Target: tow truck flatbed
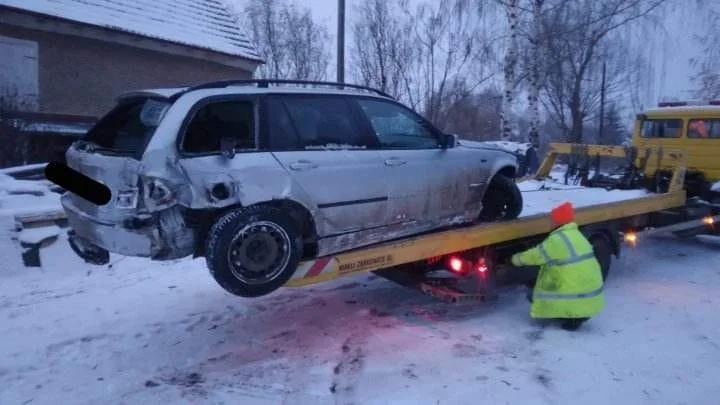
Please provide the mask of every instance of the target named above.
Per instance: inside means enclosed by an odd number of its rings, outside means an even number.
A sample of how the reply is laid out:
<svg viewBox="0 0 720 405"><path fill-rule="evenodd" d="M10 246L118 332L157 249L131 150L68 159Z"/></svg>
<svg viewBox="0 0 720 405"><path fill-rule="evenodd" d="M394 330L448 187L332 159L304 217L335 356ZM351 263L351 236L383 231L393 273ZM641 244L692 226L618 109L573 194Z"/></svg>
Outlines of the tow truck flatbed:
<svg viewBox="0 0 720 405"><path fill-rule="evenodd" d="M621 228L641 229L652 225L653 221L647 219L659 212L678 210L687 204L685 191L683 187L685 168L681 163L684 156L681 152L667 153L665 158L674 160L675 170L665 193L652 193L642 190L607 190L605 198L586 198L589 190L597 192L603 190L559 185L558 189L542 190L541 185L548 178L558 156L576 153L580 147L583 153L596 156L627 157L629 153L626 148L589 145L552 144L550 150L534 178L523 184L526 209L520 217L514 220L454 228L384 243L303 262L286 286L299 287L366 272L374 272L392 279L391 271L399 266L426 261L460 252L469 251L495 246L510 246L510 251L517 251L531 240L535 240L549 233L553 228L549 215L549 208L564 201L573 202L576 207L576 221L580 226L616 236ZM686 226L698 226L696 221ZM551 200L541 204L542 200Z"/></svg>

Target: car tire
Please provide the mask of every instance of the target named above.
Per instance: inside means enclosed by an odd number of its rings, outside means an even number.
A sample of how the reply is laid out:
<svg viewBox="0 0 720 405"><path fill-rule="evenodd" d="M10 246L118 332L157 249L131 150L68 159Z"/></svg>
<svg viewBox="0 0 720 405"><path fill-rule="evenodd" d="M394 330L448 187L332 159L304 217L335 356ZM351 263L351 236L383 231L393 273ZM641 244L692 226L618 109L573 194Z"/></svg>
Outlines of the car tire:
<svg viewBox="0 0 720 405"><path fill-rule="evenodd" d="M292 277L301 259L303 243L298 225L285 213L274 207L259 205L233 210L221 216L211 227L206 243L206 263L211 274L218 284L231 294L242 297L257 297L269 294L282 286Z"/></svg>
<svg viewBox="0 0 720 405"><path fill-rule="evenodd" d="M482 222L489 222L514 219L518 217L522 211L523 205L523 197L514 179L505 176L498 173L491 181L483 198L483 207L478 219Z"/></svg>

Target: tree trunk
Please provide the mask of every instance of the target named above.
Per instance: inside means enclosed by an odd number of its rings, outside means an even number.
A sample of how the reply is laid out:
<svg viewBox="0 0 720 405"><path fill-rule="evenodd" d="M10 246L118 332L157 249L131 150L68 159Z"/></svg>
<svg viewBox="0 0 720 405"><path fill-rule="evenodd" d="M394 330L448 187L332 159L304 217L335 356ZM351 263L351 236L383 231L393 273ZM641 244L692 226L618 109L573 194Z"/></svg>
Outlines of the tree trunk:
<svg viewBox="0 0 720 405"><path fill-rule="evenodd" d="M514 100L514 90L516 78L517 59L518 49L517 33L518 29L518 6L519 0L509 0L506 11L509 29L510 40L506 52L504 64L504 92L503 105L501 113L501 127L503 140L511 140L513 133L513 127L511 121L512 108Z"/></svg>
<svg viewBox="0 0 720 405"><path fill-rule="evenodd" d="M530 92L528 98L530 110L530 131L528 137L528 142L532 144L534 148L539 148L539 131L540 119L539 106L540 84L540 62L541 55L540 50L542 15L541 13L544 0L533 0L533 36L531 44L532 48L531 74L530 77Z"/></svg>
<svg viewBox="0 0 720 405"><path fill-rule="evenodd" d="M580 93L578 87L578 91L573 94L570 108L571 112L571 116L572 124L570 133L568 141L571 143L578 143L578 144L583 142L583 130L584 116L582 108Z"/></svg>

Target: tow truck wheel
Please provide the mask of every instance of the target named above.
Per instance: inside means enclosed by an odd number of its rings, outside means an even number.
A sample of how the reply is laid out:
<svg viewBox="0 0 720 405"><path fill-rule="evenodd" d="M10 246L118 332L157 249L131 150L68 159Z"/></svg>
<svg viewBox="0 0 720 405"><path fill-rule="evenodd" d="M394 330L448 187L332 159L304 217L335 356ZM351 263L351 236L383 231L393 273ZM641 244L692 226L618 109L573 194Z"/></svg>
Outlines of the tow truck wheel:
<svg viewBox="0 0 720 405"><path fill-rule="evenodd" d="M482 222L487 222L516 219L520 214L523 207L523 198L518 186L513 179L498 173L491 181L483 198L483 207L478 219Z"/></svg>
<svg viewBox="0 0 720 405"><path fill-rule="evenodd" d="M219 218L211 228L206 243L206 262L211 274L218 284L232 294L243 297L256 297L266 295L278 289L288 281L296 270L302 255L302 241L296 222L277 208L259 205L232 210Z"/></svg>
<svg viewBox="0 0 720 405"><path fill-rule="evenodd" d="M611 246L606 237L602 235L596 235L591 237L590 241L594 251L596 258L600 264L601 268L602 275L604 280L606 279L610 269L613 251Z"/></svg>

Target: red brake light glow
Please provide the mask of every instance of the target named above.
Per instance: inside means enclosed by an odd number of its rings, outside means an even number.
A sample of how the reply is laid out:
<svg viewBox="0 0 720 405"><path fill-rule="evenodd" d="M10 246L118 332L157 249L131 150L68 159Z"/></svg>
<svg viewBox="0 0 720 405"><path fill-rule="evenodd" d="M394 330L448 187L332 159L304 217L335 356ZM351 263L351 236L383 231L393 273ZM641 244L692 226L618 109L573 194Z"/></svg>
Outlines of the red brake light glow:
<svg viewBox="0 0 720 405"><path fill-rule="evenodd" d="M461 273L463 270L464 265L463 260L457 257L451 257L449 260L449 264L450 270L457 273Z"/></svg>
<svg viewBox="0 0 720 405"><path fill-rule="evenodd" d="M488 271L488 267L485 258L480 258L479 260L478 258L478 262L476 265L477 272L484 273Z"/></svg>

